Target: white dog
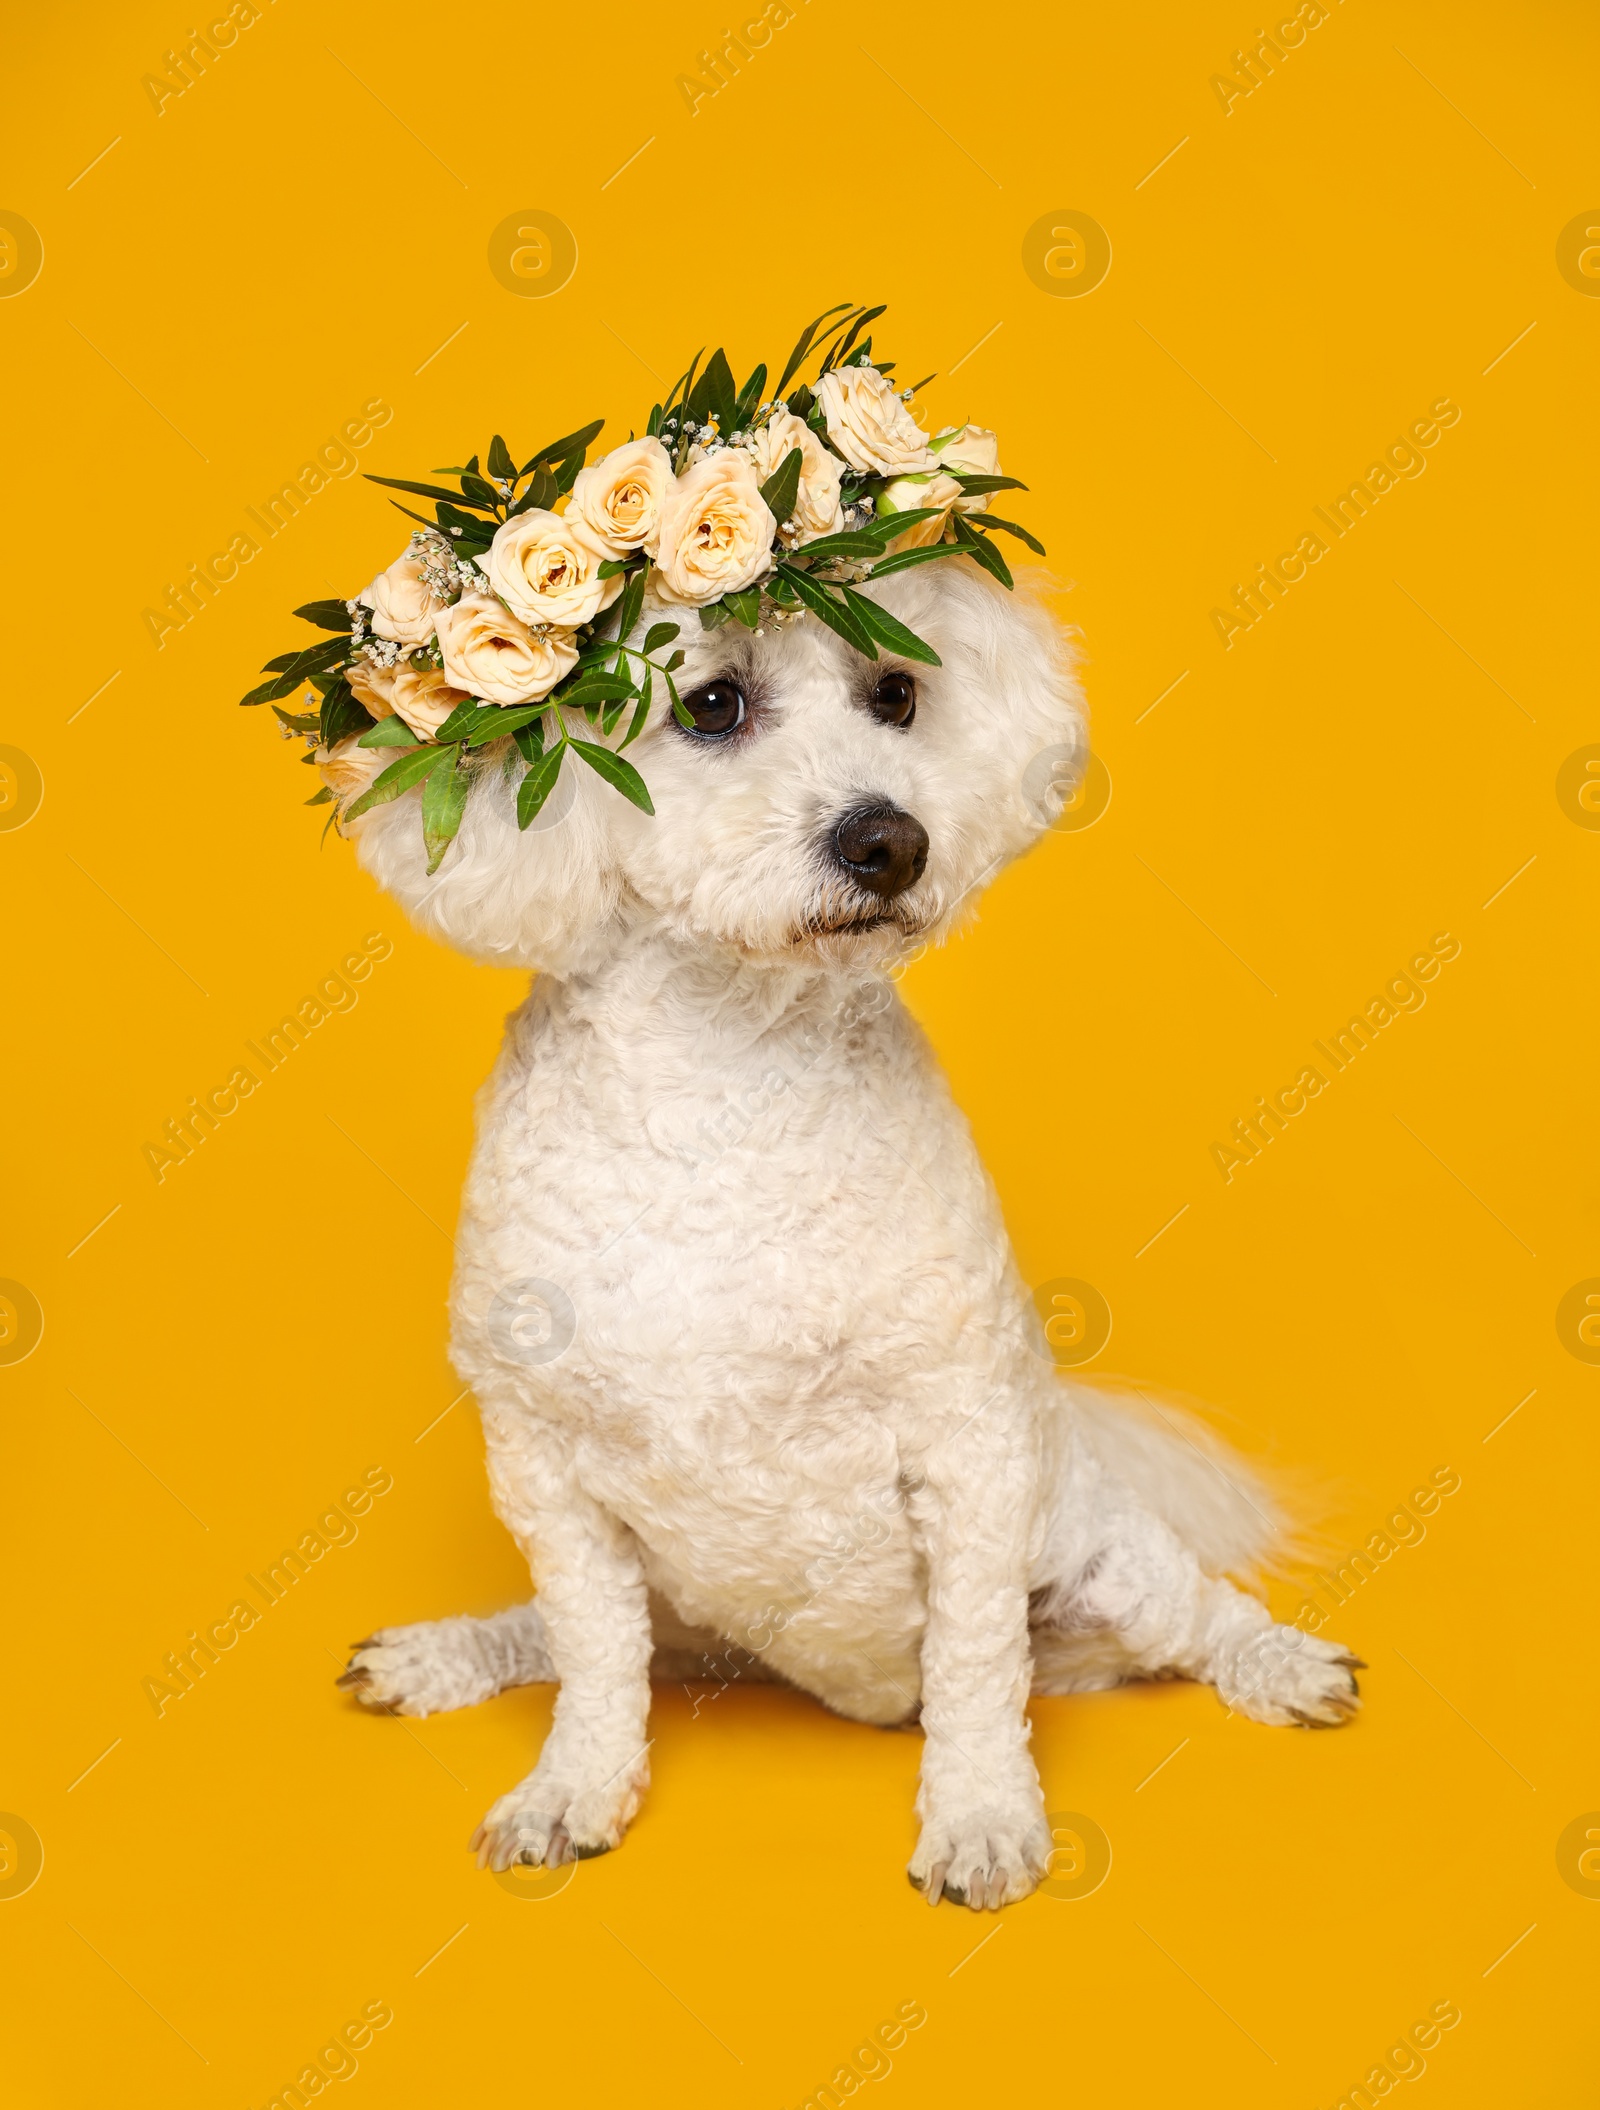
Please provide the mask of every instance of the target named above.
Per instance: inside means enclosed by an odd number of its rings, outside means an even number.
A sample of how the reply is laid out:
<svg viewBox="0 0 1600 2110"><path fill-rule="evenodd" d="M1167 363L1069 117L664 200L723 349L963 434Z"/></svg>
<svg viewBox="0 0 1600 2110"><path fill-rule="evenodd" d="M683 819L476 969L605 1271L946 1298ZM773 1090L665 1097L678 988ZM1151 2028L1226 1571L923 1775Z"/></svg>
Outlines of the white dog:
<svg viewBox="0 0 1600 2110"><path fill-rule="evenodd" d="M372 1705L418 1715L472 1703L521 1682L558 1681L553 1726L534 1769L491 1808L472 1843L491 1868L592 1855L617 1846L647 1787L651 1673L707 1675L712 1659L801 1688L852 1719L922 1727L919 1840L908 1873L927 1895L990 1908L1028 1894L1052 1852L1025 1712L1028 1697L1173 1675L1210 1681L1231 1709L1269 1723L1339 1723L1355 1708L1354 1658L1288 1627L1225 1579L1261 1557L1277 1527L1269 1496L1197 1423L1141 1412L1059 1380L964 1119L886 974L911 943L945 936L985 882L1054 818L1086 733L1066 646L1039 610L954 562L903 573L874 591L942 656L939 668L864 659L814 620L692 635L680 683L695 729L657 712L634 749L658 809L651 819L576 764L547 824L519 834L510 780L490 761L442 870L427 878L413 793L356 822L361 859L424 930L483 960L539 970L481 1099L453 1292L453 1361L481 1404L494 1505L530 1562L537 1600L491 1617L385 1629L359 1648L344 1680Z"/></svg>

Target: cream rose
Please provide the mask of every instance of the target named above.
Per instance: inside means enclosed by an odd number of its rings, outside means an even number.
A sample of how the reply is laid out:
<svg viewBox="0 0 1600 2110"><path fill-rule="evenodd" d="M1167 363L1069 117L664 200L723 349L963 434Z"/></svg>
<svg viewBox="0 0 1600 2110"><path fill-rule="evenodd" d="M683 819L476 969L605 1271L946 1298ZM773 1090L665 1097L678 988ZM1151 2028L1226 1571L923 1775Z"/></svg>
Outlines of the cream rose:
<svg viewBox="0 0 1600 2110"><path fill-rule="evenodd" d="M696 464L673 483L661 510L655 588L661 600L696 607L753 584L769 571L776 524L760 493L760 480L750 456L739 448L726 448Z"/></svg>
<svg viewBox="0 0 1600 2110"><path fill-rule="evenodd" d="M571 629L587 622L615 599L623 584L620 574L602 580L597 573L610 552L581 519L535 508L501 524L479 565L506 605L525 623Z"/></svg>
<svg viewBox="0 0 1600 2110"><path fill-rule="evenodd" d="M608 555L620 557L640 548L653 555L661 505L673 480L671 459L662 443L652 436L622 445L581 471L573 484L567 519L577 518L604 545Z"/></svg>
<svg viewBox="0 0 1600 2110"><path fill-rule="evenodd" d="M945 429L929 442L930 452L938 466L933 471L895 478L878 497L877 508L879 515L938 507L941 517L914 526L888 544L890 551L931 545L944 538L950 509L965 513L980 513L988 508L989 493L966 495L953 472L989 475L1000 474L997 437L992 431L969 424Z"/></svg>
<svg viewBox="0 0 1600 2110"><path fill-rule="evenodd" d="M354 695L373 718L378 719L394 714L393 691L397 669L381 667L367 657L358 655L350 663L346 671L347 680Z"/></svg>
<svg viewBox="0 0 1600 2110"><path fill-rule="evenodd" d="M507 705L539 701L576 665L578 653L569 634L536 635L489 594L467 596L440 614L437 625L445 679L455 687L486 702Z"/></svg>
<svg viewBox="0 0 1600 2110"><path fill-rule="evenodd" d="M797 500L791 515L799 530L801 544L839 529L843 520L839 489L844 466L803 421L786 411L780 411L751 438L748 449L762 483L775 473L795 447L801 448L802 460Z"/></svg>
<svg viewBox="0 0 1600 2110"><path fill-rule="evenodd" d="M333 791L340 808L346 806L365 791L380 772L396 758L392 749L361 749L356 736L340 741L332 750L320 746L315 752L315 761L324 782Z"/></svg>
<svg viewBox="0 0 1600 2110"><path fill-rule="evenodd" d="M431 667L419 670L404 662L394 670L390 699L393 711L421 738L431 738L459 704L468 700L469 692L452 684L445 672Z"/></svg>
<svg viewBox="0 0 1600 2110"><path fill-rule="evenodd" d="M930 508L939 508L938 517L914 525L885 545L888 551L932 545L943 538L950 508L961 499L961 487L953 477L941 470L894 479L878 496L876 509L879 516Z"/></svg>
<svg viewBox="0 0 1600 2110"><path fill-rule="evenodd" d="M435 553L414 545L366 587L359 599L373 610L372 631L379 637L412 646L424 643L434 632L436 611L440 605L421 574Z"/></svg>
<svg viewBox="0 0 1600 2110"><path fill-rule="evenodd" d="M932 467L927 435L911 416L904 402L886 377L870 366L835 368L815 383L814 394L824 411L829 437L849 464L864 473L892 476Z"/></svg>
<svg viewBox="0 0 1600 2110"><path fill-rule="evenodd" d="M997 437L994 431L970 424L940 432L930 443L930 449L942 469L980 475L997 475L1001 473ZM964 512L982 512L989 506L990 493L957 498L957 510Z"/></svg>

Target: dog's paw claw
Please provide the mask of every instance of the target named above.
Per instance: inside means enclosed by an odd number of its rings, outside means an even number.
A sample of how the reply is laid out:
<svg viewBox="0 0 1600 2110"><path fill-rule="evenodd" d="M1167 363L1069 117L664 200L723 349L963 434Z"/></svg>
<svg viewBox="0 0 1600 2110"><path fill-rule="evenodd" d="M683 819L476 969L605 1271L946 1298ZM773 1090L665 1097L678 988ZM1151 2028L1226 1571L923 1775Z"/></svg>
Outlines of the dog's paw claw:
<svg viewBox="0 0 1600 2110"><path fill-rule="evenodd" d="M421 1718L477 1703L497 1689L459 1637L459 1622L442 1621L380 1629L352 1646L351 1662L335 1683L373 1711Z"/></svg>
<svg viewBox="0 0 1600 2110"><path fill-rule="evenodd" d="M1359 1711L1360 1701L1355 1669L1367 1667L1346 1650L1296 1629L1280 1627L1251 1645L1234 1668L1234 1675L1219 1692L1229 1710L1267 1724L1323 1728L1343 1726Z"/></svg>
<svg viewBox="0 0 1600 2110"><path fill-rule="evenodd" d="M950 1822L928 1821L907 1874L932 1905L944 1898L975 1911L994 1910L1028 1896L1046 1871L1052 1847L1050 1831L1040 1818L981 1810Z"/></svg>
<svg viewBox="0 0 1600 2110"><path fill-rule="evenodd" d="M554 1765L547 1772L542 1765L494 1804L473 1835L469 1848L478 1856L478 1865L497 1873L514 1864L555 1867L605 1854L619 1845L648 1785L648 1762L643 1749L621 1767L595 1765L600 1778L594 1787L573 1788Z"/></svg>

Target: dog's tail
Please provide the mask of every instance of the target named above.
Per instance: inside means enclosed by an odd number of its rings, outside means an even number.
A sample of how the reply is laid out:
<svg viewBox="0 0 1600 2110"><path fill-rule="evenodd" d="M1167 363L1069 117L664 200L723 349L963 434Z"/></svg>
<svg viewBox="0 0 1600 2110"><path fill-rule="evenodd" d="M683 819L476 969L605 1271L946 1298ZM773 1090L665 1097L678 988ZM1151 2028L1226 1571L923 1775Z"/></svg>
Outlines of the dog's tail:
<svg viewBox="0 0 1600 2110"><path fill-rule="evenodd" d="M1075 1384L1071 1387L1079 1435L1103 1470L1120 1481L1191 1550L1207 1573L1257 1580L1280 1570L1294 1552L1286 1492L1238 1455L1195 1413L1130 1389Z"/></svg>

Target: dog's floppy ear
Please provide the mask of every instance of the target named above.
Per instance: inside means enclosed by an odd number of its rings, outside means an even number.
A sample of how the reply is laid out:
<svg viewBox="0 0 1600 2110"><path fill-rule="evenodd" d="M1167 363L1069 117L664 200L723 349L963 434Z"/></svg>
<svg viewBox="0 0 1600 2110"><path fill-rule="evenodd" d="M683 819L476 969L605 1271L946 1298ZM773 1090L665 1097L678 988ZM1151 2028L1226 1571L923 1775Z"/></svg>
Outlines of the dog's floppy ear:
<svg viewBox="0 0 1600 2110"><path fill-rule="evenodd" d="M937 737L941 772L953 792L969 881L1024 851L1056 820L1088 764L1089 746L1085 703L1077 680L1074 636L1051 613L1049 577L1029 569L1009 592L978 570L955 559L897 574L882 599L899 618L936 645L945 663L932 681L943 705Z"/></svg>
<svg viewBox="0 0 1600 2110"><path fill-rule="evenodd" d="M485 756L466 806L459 834L434 875L427 875L418 790L368 812L350 825L361 863L403 907L419 929L480 961L565 975L580 970L609 945L622 928L624 887L609 833L607 804L618 796L570 758L545 809L526 831L517 826L515 785L496 759Z"/></svg>
<svg viewBox="0 0 1600 2110"><path fill-rule="evenodd" d="M1077 677L1078 658L1074 633L1060 624L1045 600L1051 583L1040 573L1019 576L1016 590L1002 601L989 597L997 631L996 696L1001 708L1013 717L1018 796L1027 818L1029 843L1054 823L1083 780L1091 756L1086 704Z"/></svg>

